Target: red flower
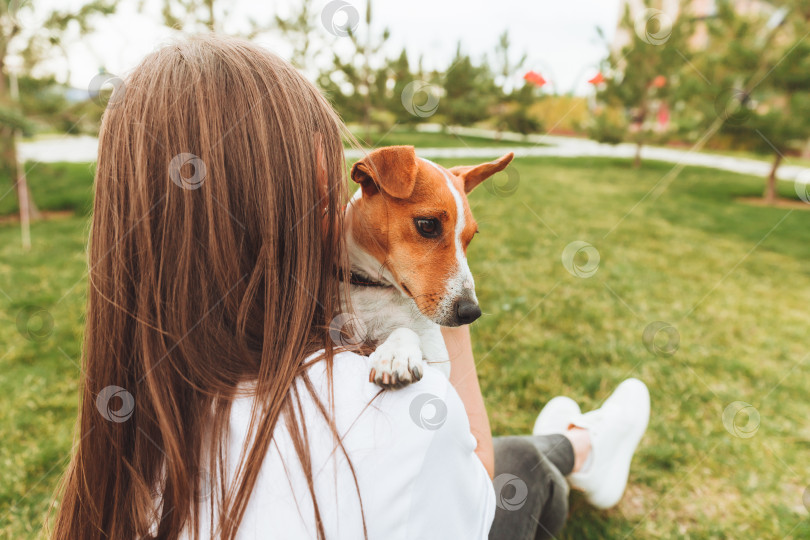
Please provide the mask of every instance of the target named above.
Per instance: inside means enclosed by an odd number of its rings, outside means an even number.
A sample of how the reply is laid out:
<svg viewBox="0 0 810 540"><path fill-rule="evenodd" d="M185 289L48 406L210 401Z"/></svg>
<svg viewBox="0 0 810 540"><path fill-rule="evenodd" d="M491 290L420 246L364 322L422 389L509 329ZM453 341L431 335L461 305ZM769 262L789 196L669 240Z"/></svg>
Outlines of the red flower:
<svg viewBox="0 0 810 540"><path fill-rule="evenodd" d="M537 87L541 87L548 82L538 73L534 71L530 70L524 75L524 79L528 82L533 84L537 86Z"/></svg>

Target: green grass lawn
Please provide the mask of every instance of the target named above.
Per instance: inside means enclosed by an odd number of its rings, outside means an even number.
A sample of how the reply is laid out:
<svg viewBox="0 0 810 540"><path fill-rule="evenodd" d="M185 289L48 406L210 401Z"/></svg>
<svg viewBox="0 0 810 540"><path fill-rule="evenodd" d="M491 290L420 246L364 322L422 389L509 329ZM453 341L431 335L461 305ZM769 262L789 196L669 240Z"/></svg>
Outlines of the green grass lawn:
<svg viewBox="0 0 810 540"><path fill-rule="evenodd" d="M626 161L598 159L536 159L515 160L519 180L515 192L499 195L485 185L470 196L481 231L468 251L484 316L473 327L476 355L493 429L498 435L528 433L541 406L554 395L565 394L577 399L586 410L596 406L627 376L639 377L650 386L653 411L650 426L633 463L627 495L616 509L596 512L575 495L565 538L810 538L810 521L801 496L810 483L810 386L807 336L810 305L810 212L750 206L736 202L736 197L760 195L763 180L714 170L686 168L659 197L642 198L673 166L651 162L634 171ZM17 225L0 224L0 344L0 537L35 537L70 451L78 397L78 362L86 286L84 246L89 218L81 215L32 225L33 250L21 253ZM28 177L41 207L88 208L90 166L44 165L33 167ZM590 278L572 276L560 261L565 247L576 240L591 243L601 256L598 268ZM751 438L733 436L723 423L724 409L737 400L752 405L759 417L758 428ZM649 352L667 348L663 332L645 345L644 329L657 320L670 324L679 336L679 348L670 356ZM32 306L42 307L49 315L33 317L21 333L18 317ZM61 170L74 179L50 188ZM587 270L582 253L572 261ZM738 415L738 429L745 429L746 415Z"/></svg>
<svg viewBox="0 0 810 540"><path fill-rule="evenodd" d="M38 207L43 210L56 211L71 211L83 215L88 215L92 209L92 179L94 172L94 164L84 163L26 163L26 174L33 197ZM18 211L18 204L16 194L8 177L0 176L0 217Z"/></svg>

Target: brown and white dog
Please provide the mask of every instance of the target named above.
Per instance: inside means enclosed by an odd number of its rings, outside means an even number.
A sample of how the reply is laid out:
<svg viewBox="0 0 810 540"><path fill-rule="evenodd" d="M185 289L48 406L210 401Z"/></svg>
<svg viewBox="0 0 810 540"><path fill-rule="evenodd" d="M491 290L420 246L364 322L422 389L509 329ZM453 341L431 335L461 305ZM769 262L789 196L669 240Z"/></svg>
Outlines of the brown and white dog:
<svg viewBox="0 0 810 540"><path fill-rule="evenodd" d="M450 367L448 355L439 326L457 326L471 323L481 316L473 280L466 258L466 249L478 229L465 196L476 186L508 165L514 156L510 153L492 162L448 169L416 156L413 146L394 146L377 149L353 165L350 177L361 186L346 208L347 242L351 265L350 294L352 311L363 325L361 340L376 350L369 356L373 364L369 379L384 387L401 387L422 378L424 362L434 365L449 376Z"/></svg>

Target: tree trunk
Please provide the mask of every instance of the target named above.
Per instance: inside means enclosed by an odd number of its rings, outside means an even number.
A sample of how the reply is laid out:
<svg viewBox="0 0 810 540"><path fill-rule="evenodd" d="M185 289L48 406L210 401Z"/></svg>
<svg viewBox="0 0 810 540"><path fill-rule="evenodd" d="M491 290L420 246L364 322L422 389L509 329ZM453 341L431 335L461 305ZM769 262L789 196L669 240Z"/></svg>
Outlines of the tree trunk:
<svg viewBox="0 0 810 540"><path fill-rule="evenodd" d="M363 123L365 134L366 145L369 146L373 145L371 133L371 103L372 81L368 50L369 44L367 44L364 50L364 70L363 81L366 91L363 97Z"/></svg>
<svg viewBox="0 0 810 540"><path fill-rule="evenodd" d="M809 139L807 140L806 140L801 152L801 158L806 159L810 159L810 139Z"/></svg>
<svg viewBox="0 0 810 540"><path fill-rule="evenodd" d="M636 152L634 157L633 168L639 168L641 165L641 155L642 145L639 141L636 146Z"/></svg>
<svg viewBox="0 0 810 540"><path fill-rule="evenodd" d="M778 153L775 156L771 170L768 176L766 186L763 195L766 202L773 203L777 200L777 178L776 174L779 166L782 160L782 155Z"/></svg>
<svg viewBox="0 0 810 540"><path fill-rule="evenodd" d="M363 49L364 75L366 90L366 94L364 97L364 110L363 119L367 144L369 147L373 144L371 140L371 94L372 90L371 71L371 61L370 57L373 51L372 46L372 35L371 31L372 13L371 11L372 7L371 0L367 0L366 7L366 27L367 31L365 45Z"/></svg>
<svg viewBox="0 0 810 540"><path fill-rule="evenodd" d="M207 26L211 32L216 32L216 23L214 9L214 0L207 0L207 5L209 18Z"/></svg>
<svg viewBox="0 0 810 540"><path fill-rule="evenodd" d="M27 205L28 216L33 220L37 220L41 218L41 214L36 205L25 180L25 172L24 167L19 166L14 131L8 127L0 128L0 174L6 173L14 189L22 211L22 205ZM25 194L21 193L21 189L26 189Z"/></svg>
<svg viewBox="0 0 810 540"><path fill-rule="evenodd" d="M371 109L370 98L371 86L369 82L367 82L367 92L364 103L364 118L363 118L365 133L366 145L371 146L372 145L371 126Z"/></svg>
<svg viewBox="0 0 810 540"><path fill-rule="evenodd" d="M27 205L28 215L33 221L42 217L37 208L25 181L20 183L21 175L25 174L24 167L19 167L16 143L16 128L0 125L0 175L7 174L20 202ZM10 105L11 98L6 85L5 68L6 63L5 58L9 41L16 31L11 36L0 41L0 104L6 106ZM21 184L26 191L21 198L20 190Z"/></svg>

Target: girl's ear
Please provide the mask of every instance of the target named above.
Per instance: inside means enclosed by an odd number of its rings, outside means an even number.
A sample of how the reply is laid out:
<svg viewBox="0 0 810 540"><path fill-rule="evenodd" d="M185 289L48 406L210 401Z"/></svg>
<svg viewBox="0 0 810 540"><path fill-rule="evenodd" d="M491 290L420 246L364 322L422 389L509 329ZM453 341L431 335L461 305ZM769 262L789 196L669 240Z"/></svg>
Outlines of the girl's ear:
<svg viewBox="0 0 810 540"><path fill-rule="evenodd" d="M459 166L448 169L450 172L464 180L465 192L469 193L477 186L492 175L505 169L514 157L514 152L509 153L494 161L474 166Z"/></svg>
<svg viewBox="0 0 810 540"><path fill-rule="evenodd" d="M392 146L378 149L371 152L364 158L354 164L351 170L351 176L353 180L361 185L364 196L370 196L381 191L394 198L404 199L410 196L415 186L417 167L416 155L413 146Z"/></svg>

